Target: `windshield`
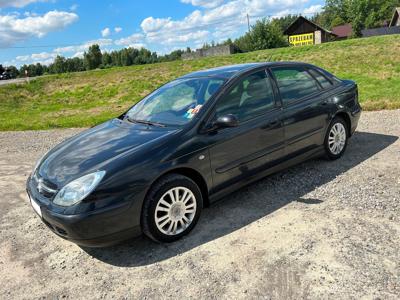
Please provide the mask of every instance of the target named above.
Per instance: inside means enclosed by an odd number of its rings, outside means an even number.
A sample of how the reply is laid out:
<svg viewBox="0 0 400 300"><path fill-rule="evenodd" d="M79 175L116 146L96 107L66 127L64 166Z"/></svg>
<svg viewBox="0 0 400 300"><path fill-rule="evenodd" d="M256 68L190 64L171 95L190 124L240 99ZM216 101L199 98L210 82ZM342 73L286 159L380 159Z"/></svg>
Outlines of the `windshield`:
<svg viewBox="0 0 400 300"><path fill-rule="evenodd" d="M183 125L187 123L199 112L201 108L219 89L224 82L224 79L214 78L188 78L186 79L177 79L161 87L139 102L128 111L126 117L129 121L146 123L150 124L152 123L160 125Z"/></svg>

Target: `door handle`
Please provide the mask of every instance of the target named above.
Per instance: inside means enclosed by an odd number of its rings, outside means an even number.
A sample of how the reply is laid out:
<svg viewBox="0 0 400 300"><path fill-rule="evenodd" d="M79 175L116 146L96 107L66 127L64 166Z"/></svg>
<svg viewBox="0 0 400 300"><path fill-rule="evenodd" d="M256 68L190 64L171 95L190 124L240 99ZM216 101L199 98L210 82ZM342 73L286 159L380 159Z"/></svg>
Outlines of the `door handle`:
<svg viewBox="0 0 400 300"><path fill-rule="evenodd" d="M329 100L325 100L321 102L321 105L325 105L324 106L328 104L329 102Z"/></svg>
<svg viewBox="0 0 400 300"><path fill-rule="evenodd" d="M261 127L261 129L268 129L276 127L280 122L279 120L274 120L270 122Z"/></svg>

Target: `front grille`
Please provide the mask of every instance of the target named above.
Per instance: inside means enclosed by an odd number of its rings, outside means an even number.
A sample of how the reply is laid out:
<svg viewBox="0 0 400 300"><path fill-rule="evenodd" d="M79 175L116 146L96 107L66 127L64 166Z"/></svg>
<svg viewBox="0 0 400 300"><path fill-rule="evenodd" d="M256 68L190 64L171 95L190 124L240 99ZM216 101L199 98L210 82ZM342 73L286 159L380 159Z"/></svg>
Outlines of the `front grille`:
<svg viewBox="0 0 400 300"><path fill-rule="evenodd" d="M54 197L57 192L57 188L55 185L48 181L38 175L38 173L36 172L33 177L34 185L39 193L45 197L47 198L51 198Z"/></svg>

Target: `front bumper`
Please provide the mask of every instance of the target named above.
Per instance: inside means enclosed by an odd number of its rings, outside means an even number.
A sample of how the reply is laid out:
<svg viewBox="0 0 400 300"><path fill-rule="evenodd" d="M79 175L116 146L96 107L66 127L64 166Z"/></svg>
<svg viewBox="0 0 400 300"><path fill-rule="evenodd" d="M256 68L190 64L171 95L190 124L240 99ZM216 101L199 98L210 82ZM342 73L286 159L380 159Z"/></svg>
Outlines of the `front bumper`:
<svg viewBox="0 0 400 300"><path fill-rule="evenodd" d="M30 200L35 202L40 208L41 214L41 219L46 226L54 233L58 236L82 246L95 247L104 247L112 245L127 239L135 237L141 234L140 219L140 210L139 205L132 205L131 202L124 202L87 212L76 214L63 214L61 210L53 205L51 201L38 194L34 188L30 179L28 179L27 186L27 192Z"/></svg>

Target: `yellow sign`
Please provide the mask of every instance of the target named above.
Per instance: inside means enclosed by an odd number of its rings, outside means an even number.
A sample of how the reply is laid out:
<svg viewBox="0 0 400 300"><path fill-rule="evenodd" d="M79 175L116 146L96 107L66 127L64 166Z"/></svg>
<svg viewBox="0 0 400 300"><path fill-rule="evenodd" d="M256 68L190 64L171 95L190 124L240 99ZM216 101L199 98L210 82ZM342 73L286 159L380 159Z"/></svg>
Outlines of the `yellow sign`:
<svg viewBox="0 0 400 300"><path fill-rule="evenodd" d="M289 44L293 46L297 46L312 45L314 44L314 33L309 33L305 34L295 35L289 36Z"/></svg>

